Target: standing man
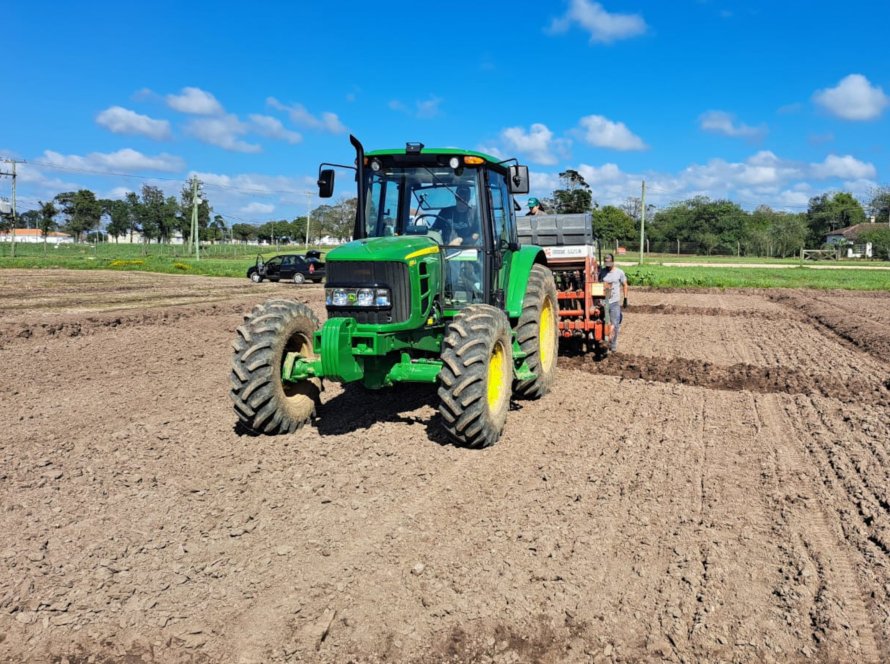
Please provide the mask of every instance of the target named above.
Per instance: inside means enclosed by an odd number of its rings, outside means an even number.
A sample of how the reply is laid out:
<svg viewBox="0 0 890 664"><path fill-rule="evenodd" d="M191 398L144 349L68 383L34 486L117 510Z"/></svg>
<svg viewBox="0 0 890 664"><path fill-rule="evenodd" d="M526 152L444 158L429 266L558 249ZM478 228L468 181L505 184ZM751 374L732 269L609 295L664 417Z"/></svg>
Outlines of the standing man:
<svg viewBox="0 0 890 664"><path fill-rule="evenodd" d="M628 285L626 275L621 269L614 265L614 256L610 252L604 259L605 273L602 277L602 281L607 284L609 297L609 314L612 326L612 333L610 345L610 351L617 351L618 338L622 319L622 309L627 307L627 297Z"/></svg>
<svg viewBox="0 0 890 664"><path fill-rule="evenodd" d="M528 204L529 210L526 216L532 216L541 214L545 214L545 213L539 201L536 197L532 197L528 199Z"/></svg>

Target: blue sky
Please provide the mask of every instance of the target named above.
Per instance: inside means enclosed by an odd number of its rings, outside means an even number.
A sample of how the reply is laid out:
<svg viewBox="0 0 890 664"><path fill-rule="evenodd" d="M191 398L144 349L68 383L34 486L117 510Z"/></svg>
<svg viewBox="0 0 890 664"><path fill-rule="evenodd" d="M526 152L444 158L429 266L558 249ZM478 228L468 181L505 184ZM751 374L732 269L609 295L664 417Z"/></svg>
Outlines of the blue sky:
<svg viewBox="0 0 890 664"><path fill-rule="evenodd" d="M804 210L811 195L845 189L865 200L873 187L890 181L890 48L886 37L890 2L675 0L668 2L632 0L469 3L444 10L441 2L326 2L206 3L34 2L7 5L4 20L7 58L0 74L7 100L0 107L0 156L27 160L19 169L20 211L63 191L86 186L102 197L118 197L148 181L175 195L191 172L200 174L213 207L232 221L260 221L304 215L320 161L352 162L348 133L355 133L369 149L398 147L411 140L431 146L462 147L520 159L532 169L533 195L546 196L556 187L560 170L579 169L602 205L637 195L644 177L649 200L660 206L698 194L735 200L749 209L763 203L779 209ZM340 177L335 197L353 195L350 177ZM0 179L0 196L9 196L10 178Z"/></svg>

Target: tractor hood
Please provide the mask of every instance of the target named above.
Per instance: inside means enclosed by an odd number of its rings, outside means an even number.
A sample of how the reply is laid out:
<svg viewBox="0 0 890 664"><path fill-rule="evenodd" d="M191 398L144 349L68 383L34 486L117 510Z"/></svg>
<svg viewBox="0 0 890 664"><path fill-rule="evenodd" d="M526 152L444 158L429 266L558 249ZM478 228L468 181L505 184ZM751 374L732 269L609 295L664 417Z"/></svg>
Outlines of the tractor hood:
<svg viewBox="0 0 890 664"><path fill-rule="evenodd" d="M414 258L431 253L438 250L438 245L434 239L424 235L417 236L401 236L370 238L355 240L345 244L329 252L326 257L326 262L351 261L391 261L406 262Z"/></svg>

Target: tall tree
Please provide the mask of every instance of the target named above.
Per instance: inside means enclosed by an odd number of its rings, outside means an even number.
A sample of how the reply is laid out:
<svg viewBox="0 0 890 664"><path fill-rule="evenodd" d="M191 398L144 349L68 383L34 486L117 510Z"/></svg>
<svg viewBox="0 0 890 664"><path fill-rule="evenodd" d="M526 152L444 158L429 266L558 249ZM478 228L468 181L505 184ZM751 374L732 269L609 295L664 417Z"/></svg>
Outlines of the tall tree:
<svg viewBox="0 0 890 664"><path fill-rule="evenodd" d="M45 254L46 249L48 234L53 231L58 227L55 218L58 214L58 210L52 201L44 202L38 202L39 208L38 212L39 216L37 222L43 241Z"/></svg>
<svg viewBox="0 0 890 664"><path fill-rule="evenodd" d="M624 211L614 206L608 205L593 212L593 235L604 242L624 241L634 239L636 232L636 226L633 219Z"/></svg>
<svg viewBox="0 0 890 664"><path fill-rule="evenodd" d="M254 225L245 223L237 223L232 225L232 233L235 239L241 242L247 242L257 238L257 229Z"/></svg>
<svg viewBox="0 0 890 664"><path fill-rule="evenodd" d="M823 245L829 232L865 222L865 212L860 203L848 192L837 192L832 195L828 194L823 194L810 199L806 217L807 223L809 228L808 239L810 246L817 247Z"/></svg>
<svg viewBox="0 0 890 664"><path fill-rule="evenodd" d="M782 257L797 255L805 246L808 228L804 215L795 214L779 213L775 217L770 229L770 233L775 253Z"/></svg>
<svg viewBox="0 0 890 664"><path fill-rule="evenodd" d="M879 223L890 223L890 185L885 185L872 190L869 203L869 213L875 217L875 221Z"/></svg>
<svg viewBox="0 0 890 664"><path fill-rule="evenodd" d="M211 242L218 241L222 241L225 239L227 231L227 226L225 220L221 214L215 214L208 227L208 238Z"/></svg>
<svg viewBox="0 0 890 664"><path fill-rule="evenodd" d="M40 211L38 210L28 210L19 214L18 215L19 227L39 229Z"/></svg>
<svg viewBox="0 0 890 664"><path fill-rule="evenodd" d="M102 210L102 205L91 190L82 189L75 192L66 192L58 194L55 198L66 218L65 229L73 235L77 241L81 240L84 233L94 229L98 230L101 222Z"/></svg>
<svg viewBox="0 0 890 664"><path fill-rule="evenodd" d="M135 232L142 232L141 222L142 214L142 204L138 195L134 192L128 192L125 196L125 200L128 210L128 220L129 240L132 245Z"/></svg>
<svg viewBox="0 0 890 664"><path fill-rule="evenodd" d="M106 231L109 237L114 237L115 241L119 241L119 237L125 235L130 231L131 225L131 216L130 207L126 200L115 199L108 201L106 209L109 221L106 227Z"/></svg>
<svg viewBox="0 0 890 664"><path fill-rule="evenodd" d="M555 202L556 212L561 214L589 212L592 208L592 196L590 188L581 174L574 170L569 169L559 174L560 182L560 188L554 191L552 195Z"/></svg>

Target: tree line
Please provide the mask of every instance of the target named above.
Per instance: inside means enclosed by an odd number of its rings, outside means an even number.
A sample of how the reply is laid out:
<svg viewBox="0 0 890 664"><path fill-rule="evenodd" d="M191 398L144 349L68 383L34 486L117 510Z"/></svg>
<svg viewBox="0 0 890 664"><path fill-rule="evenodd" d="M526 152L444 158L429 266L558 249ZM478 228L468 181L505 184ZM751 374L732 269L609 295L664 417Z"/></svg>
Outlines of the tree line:
<svg viewBox="0 0 890 664"><path fill-rule="evenodd" d="M646 206L646 236L650 243L664 251L678 243L686 246L695 245L704 253L714 253L785 257L799 254L801 248L818 248L826 246L826 235L834 231L868 221L868 216L874 216L877 223L862 233L861 239L872 243L879 257L890 258L890 226L887 221L890 210L890 187L885 186L874 191L865 207L849 192L824 193L811 198L806 212L794 213L777 211L763 205L750 212L730 200L713 200L703 195L674 203L657 210L651 205ZM547 211L558 213L591 212L594 236L607 243L631 243L639 241L642 207L640 198L630 197L621 205L597 206L589 186L577 171L568 170L560 174L560 187L543 200Z"/></svg>
<svg viewBox="0 0 890 664"><path fill-rule="evenodd" d="M187 242L191 241L193 198L197 190L198 232L199 241L212 243L226 241L283 243L304 242L307 237L307 217L268 221L262 224L240 223L227 224L224 215L214 213L200 181L193 177L183 185L179 198L165 195L160 188L145 183L138 192L127 192L121 199L102 199L89 189L59 193L49 201L39 201L36 208L20 213L17 217L17 228L38 228L45 242L49 233L61 230L75 238L77 242L97 240L119 241L122 237L133 241L137 233L143 242L165 243L179 237ZM309 222L309 242L329 236L338 240L350 239L352 233L356 201L353 197L333 205L323 205L311 211ZM3 219L0 228L11 228L11 220Z"/></svg>
<svg viewBox="0 0 890 664"><path fill-rule="evenodd" d="M802 248L823 248L827 233L867 221L869 214L879 223L861 235L862 240L871 242L878 256L890 258L890 186L878 188L864 207L850 192L825 193L811 198L806 212L788 213L761 206L749 212L733 201L697 196L662 207L646 206L646 238L656 251L670 251L674 245L694 246L702 253L736 254L785 257L798 254ZM18 216L18 226L39 229L44 239L52 231L63 230L78 240L130 238L131 243L137 232L144 242L169 242L176 236L189 243L194 190L198 192L199 241L212 243L223 241L279 243L304 243L307 238L307 217L273 220L258 224L239 222L228 225L223 215L215 214L200 182L192 176L182 187L179 197L167 196L157 187L144 184L139 192L128 192L122 199L101 199L88 189L64 192ZM641 198L629 197L622 205L597 205L590 187L576 170L560 172L560 187L542 199L546 211L561 213L591 212L594 235L608 244L638 242L642 208ZM310 244L324 237L339 241L351 239L357 199L351 197L332 205L321 205L310 212L308 227Z"/></svg>

